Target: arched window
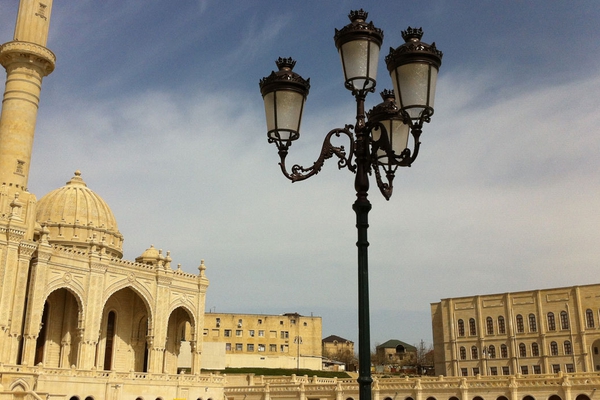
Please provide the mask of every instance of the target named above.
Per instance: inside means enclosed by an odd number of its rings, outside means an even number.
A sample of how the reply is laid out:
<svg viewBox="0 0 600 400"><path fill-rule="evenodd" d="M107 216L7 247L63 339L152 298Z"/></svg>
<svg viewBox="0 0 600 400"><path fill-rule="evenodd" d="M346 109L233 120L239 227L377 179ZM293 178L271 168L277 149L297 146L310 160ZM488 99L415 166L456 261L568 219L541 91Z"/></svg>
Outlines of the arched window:
<svg viewBox="0 0 600 400"><path fill-rule="evenodd" d="M522 315L518 314L517 316L516 314L516 323L517 331L518 333L522 333L524 332L524 328L523 319Z"/></svg>
<svg viewBox="0 0 600 400"><path fill-rule="evenodd" d="M489 335L493 335L494 333L493 320L492 318L488 316L486 319L486 324L487 334Z"/></svg>
<svg viewBox="0 0 600 400"><path fill-rule="evenodd" d="M536 318L534 314L529 314L528 318L529 320L529 331L532 332L537 332L537 327Z"/></svg>
<svg viewBox="0 0 600 400"><path fill-rule="evenodd" d="M590 399L587 395L583 394L581 394L577 396L575 400L590 400Z"/></svg>
<svg viewBox="0 0 600 400"><path fill-rule="evenodd" d="M528 395L526 396L525 397L524 395L523 400L534 400L536 399L532 396Z"/></svg>
<svg viewBox="0 0 600 400"><path fill-rule="evenodd" d="M505 334L506 329L505 328L505 321L503 316L499 316L498 319L498 330L499 334Z"/></svg>
<svg viewBox="0 0 600 400"><path fill-rule="evenodd" d="M504 344L502 344L500 350L501 348L501 358L506 358L508 357L507 346Z"/></svg>
<svg viewBox="0 0 600 400"><path fill-rule="evenodd" d="M531 347L532 356L537 357L539 356L539 347L537 343L533 343L532 342Z"/></svg>
<svg viewBox="0 0 600 400"><path fill-rule="evenodd" d="M106 333L106 339L104 359L104 370L111 370L112 364L113 349L113 345L115 333L115 327L116 315L114 311L110 311L108 315Z"/></svg>
<svg viewBox="0 0 600 400"><path fill-rule="evenodd" d="M470 318L472 319L469 319L469 326L470 334L471 336L475 336L477 334L476 329L475 319L474 318Z"/></svg>
<svg viewBox="0 0 600 400"><path fill-rule="evenodd" d="M471 358L474 359L478 359L478 350L476 346L472 346L471 349Z"/></svg>
<svg viewBox="0 0 600 400"><path fill-rule="evenodd" d="M570 341L568 340L567 339L564 343L564 354L567 355L571 355L572 353L572 346Z"/></svg>
<svg viewBox="0 0 600 400"><path fill-rule="evenodd" d="M526 345L524 343L520 343L519 346L519 353L520 357L526 357Z"/></svg>
<svg viewBox="0 0 600 400"><path fill-rule="evenodd" d="M595 324L594 321L594 314L592 310L591 309L587 309L586 312L586 324L588 328L594 328Z"/></svg>
<svg viewBox="0 0 600 400"><path fill-rule="evenodd" d="M466 351L465 347L461 346L459 351L460 353L460 359L462 360L466 360Z"/></svg>
<svg viewBox="0 0 600 400"><path fill-rule="evenodd" d="M472 400L485 400L483 398L479 396L475 396Z"/></svg>
<svg viewBox="0 0 600 400"><path fill-rule="evenodd" d="M555 318L553 313L551 312L550 311L547 315L548 329L550 331L555 331L556 329Z"/></svg>
<svg viewBox="0 0 600 400"><path fill-rule="evenodd" d="M562 400L560 396L556 395L553 395L549 397L548 400Z"/></svg>
<svg viewBox="0 0 600 400"><path fill-rule="evenodd" d="M500 396L495 400L508 400L508 398L504 396Z"/></svg>
<svg viewBox="0 0 600 400"><path fill-rule="evenodd" d="M464 321L461 319L459 319L458 322L458 336L462 337L465 336L465 330Z"/></svg>
<svg viewBox="0 0 600 400"><path fill-rule="evenodd" d="M560 315L561 323L561 329L569 329L569 320L568 315L566 311L561 311Z"/></svg>
<svg viewBox="0 0 600 400"><path fill-rule="evenodd" d="M556 342L554 341L553 340L550 344L550 352L552 356L557 356L558 354L558 347Z"/></svg>
<svg viewBox="0 0 600 400"><path fill-rule="evenodd" d="M496 350L494 345L490 345L488 348L488 351L489 357L493 359L496 358Z"/></svg>

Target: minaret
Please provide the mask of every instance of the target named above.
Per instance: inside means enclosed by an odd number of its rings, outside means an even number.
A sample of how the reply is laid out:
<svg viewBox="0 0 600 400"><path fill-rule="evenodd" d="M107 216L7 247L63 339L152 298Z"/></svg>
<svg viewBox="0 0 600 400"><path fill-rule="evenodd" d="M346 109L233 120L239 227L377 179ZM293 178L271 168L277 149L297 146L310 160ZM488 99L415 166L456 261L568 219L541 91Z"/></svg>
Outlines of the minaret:
<svg viewBox="0 0 600 400"><path fill-rule="evenodd" d="M20 0L14 40L0 46L0 63L6 70L7 76L0 119L0 185L7 185L10 196L17 191L26 191L28 178L42 79L53 71L55 64L55 55L45 47L47 42L51 10L53 0Z"/></svg>
<svg viewBox="0 0 600 400"><path fill-rule="evenodd" d="M27 191L27 185L42 79L54 70L55 55L46 48L52 0L20 0L14 40L0 46L0 63L6 70L7 76L0 118L0 216L0 285L0 364L21 364L26 340L30 348L35 342L35 336L23 337L23 330L31 260L39 245L33 241L36 227L36 197Z"/></svg>

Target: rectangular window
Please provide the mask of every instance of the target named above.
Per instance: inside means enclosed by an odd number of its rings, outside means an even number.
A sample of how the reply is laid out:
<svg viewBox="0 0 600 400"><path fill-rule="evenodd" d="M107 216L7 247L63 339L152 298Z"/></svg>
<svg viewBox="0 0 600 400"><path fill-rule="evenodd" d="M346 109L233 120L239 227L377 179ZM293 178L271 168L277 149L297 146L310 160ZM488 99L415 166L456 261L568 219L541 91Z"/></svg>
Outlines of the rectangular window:
<svg viewBox="0 0 600 400"><path fill-rule="evenodd" d="M294 319L290 320L290 323L293 325L297 324L296 323L296 321L297 320Z"/></svg>
<svg viewBox="0 0 600 400"><path fill-rule="evenodd" d="M587 327L590 328L594 328L594 315L592 310L591 309L587 309L589 310L586 310L586 319Z"/></svg>
<svg viewBox="0 0 600 400"><path fill-rule="evenodd" d="M571 373L575 372L574 368L574 364L567 364L565 365L566 369L566 372Z"/></svg>
<svg viewBox="0 0 600 400"><path fill-rule="evenodd" d="M242 330L236 330L236 337L241 337L242 335Z"/></svg>
<svg viewBox="0 0 600 400"><path fill-rule="evenodd" d="M280 334L281 334L280 338L283 339L288 339L289 337L289 332L287 331L281 331Z"/></svg>
<svg viewBox="0 0 600 400"><path fill-rule="evenodd" d="M498 375L497 367L490 367L490 375L496 376L497 375Z"/></svg>
<svg viewBox="0 0 600 400"><path fill-rule="evenodd" d="M258 344L258 352L265 352L265 345L263 344Z"/></svg>
<svg viewBox="0 0 600 400"><path fill-rule="evenodd" d="M243 351L243 344L241 343L236 343L236 345L235 350L238 351Z"/></svg>
<svg viewBox="0 0 600 400"><path fill-rule="evenodd" d="M521 366L521 374L524 375L528 375L528 366Z"/></svg>
<svg viewBox="0 0 600 400"><path fill-rule="evenodd" d="M473 370L473 375L475 376L479 375L479 369L478 367L474 367Z"/></svg>
<svg viewBox="0 0 600 400"><path fill-rule="evenodd" d="M272 352L277 352L277 345L275 344L270 344L269 347L269 351Z"/></svg>
<svg viewBox="0 0 600 400"><path fill-rule="evenodd" d="M232 347L231 343L226 343L226 351L231 351Z"/></svg>
<svg viewBox="0 0 600 400"><path fill-rule="evenodd" d="M533 368L533 373L536 374L541 374L541 369L540 365L534 365Z"/></svg>
<svg viewBox="0 0 600 400"><path fill-rule="evenodd" d="M211 337L219 337L219 331L221 330L217 329L212 329L211 335L213 336Z"/></svg>
<svg viewBox="0 0 600 400"><path fill-rule="evenodd" d="M255 331L253 330L249 330L249 335L250 337L254 337L255 335Z"/></svg>
<svg viewBox="0 0 600 400"><path fill-rule="evenodd" d="M510 371L508 366L503 366L502 369L502 374L505 375L510 375Z"/></svg>
<svg viewBox="0 0 600 400"><path fill-rule="evenodd" d="M560 365L558 364L553 364L552 367L553 373L556 373L560 372Z"/></svg>
<svg viewBox="0 0 600 400"><path fill-rule="evenodd" d="M287 345L280 345L280 351L283 353L287 353L289 350L289 346Z"/></svg>
<svg viewBox="0 0 600 400"><path fill-rule="evenodd" d="M247 344L247 352L254 352L254 344Z"/></svg>
<svg viewBox="0 0 600 400"><path fill-rule="evenodd" d="M461 368L461 375L464 376L468 376L468 369L466 368Z"/></svg>
<svg viewBox="0 0 600 400"><path fill-rule="evenodd" d="M224 332L224 337L231 337L231 333L232 333L231 329L225 329Z"/></svg>
<svg viewBox="0 0 600 400"><path fill-rule="evenodd" d="M220 327L221 320L219 319L221 318L216 318L216 327Z"/></svg>
<svg viewBox="0 0 600 400"><path fill-rule="evenodd" d="M264 337L265 335L265 331L263 330L259 330L258 332L258 336L260 337Z"/></svg>
<svg viewBox="0 0 600 400"><path fill-rule="evenodd" d="M270 331L270 338L277 338L277 331Z"/></svg>

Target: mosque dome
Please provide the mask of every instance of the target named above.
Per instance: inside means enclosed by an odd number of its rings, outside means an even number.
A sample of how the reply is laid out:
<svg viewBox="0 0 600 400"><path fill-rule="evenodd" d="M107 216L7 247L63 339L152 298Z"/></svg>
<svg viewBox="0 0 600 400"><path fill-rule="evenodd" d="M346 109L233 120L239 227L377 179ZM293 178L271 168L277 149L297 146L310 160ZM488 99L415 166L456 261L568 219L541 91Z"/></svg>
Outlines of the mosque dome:
<svg viewBox="0 0 600 400"><path fill-rule="evenodd" d="M109 256L122 258L122 251L123 237L118 229L116 220L111 210L105 201L88 187L81 177L80 171L76 171L75 176L62 187L51 192L42 197L37 203L36 220L41 225L45 225L49 231L48 239L50 243L87 250L93 245L100 249L104 249Z"/></svg>

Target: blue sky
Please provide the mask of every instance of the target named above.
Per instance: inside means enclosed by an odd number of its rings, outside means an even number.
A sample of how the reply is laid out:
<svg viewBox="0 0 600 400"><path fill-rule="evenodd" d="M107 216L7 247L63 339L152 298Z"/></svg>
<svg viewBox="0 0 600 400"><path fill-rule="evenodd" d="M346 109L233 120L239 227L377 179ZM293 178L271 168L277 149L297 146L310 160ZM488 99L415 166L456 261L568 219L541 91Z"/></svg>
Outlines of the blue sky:
<svg viewBox="0 0 600 400"><path fill-rule="evenodd" d="M66 183L78 168L87 184L110 204L125 238L125 258L134 259L151 245L171 252L174 263L193 273L204 258L210 283L206 307L220 312L259 313L296 312L323 316L323 332L357 340L357 291L353 175L331 161L317 177L293 185L280 174L275 146L267 144L263 107L257 81L275 69L274 59L291 56L297 60L295 71L312 80L300 140L291 147L289 161L309 165L318 157L323 137L330 129L354 122L354 100L342 84L341 68L333 40L334 29L346 25L349 10L363 8L385 35L378 76L378 92L391 86L383 58L390 48L402 44L400 32L410 26L423 26L425 42L435 41L444 54L432 122L423 129L421 153L413 166L396 174L394 197L387 203L372 183L369 237L372 345L396 338L406 342L431 341L429 304L442 298L592 283L598 283L600 228L600 139L600 35L597 28L600 7L596 1L551 2L545 1L367 1L262 1L54 0L48 46L57 56L56 71L44 80L29 187L38 197ZM11 41L18 0L0 2L0 41ZM375 93L366 99L369 108L381 101Z"/></svg>

